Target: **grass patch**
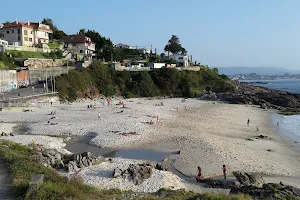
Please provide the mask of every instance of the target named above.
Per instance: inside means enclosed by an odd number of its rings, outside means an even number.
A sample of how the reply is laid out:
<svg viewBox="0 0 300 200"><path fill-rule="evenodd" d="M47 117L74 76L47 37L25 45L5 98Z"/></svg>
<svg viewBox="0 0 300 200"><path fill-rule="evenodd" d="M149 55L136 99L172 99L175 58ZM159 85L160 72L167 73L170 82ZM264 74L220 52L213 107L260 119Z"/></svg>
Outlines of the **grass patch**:
<svg viewBox="0 0 300 200"><path fill-rule="evenodd" d="M49 43L48 44L49 48L52 49L59 49L61 45L55 42L51 42Z"/></svg>
<svg viewBox="0 0 300 200"><path fill-rule="evenodd" d="M93 200L122 199L131 199L156 200L160 199L171 200L179 200L183 199L190 200L194 199L205 200L250 200L250 196L240 195L208 194L199 194L182 190L174 191L172 190L162 189L153 194L144 194L134 193L131 191L123 191L116 189L106 190L102 190L83 184L81 180L77 179L68 180L67 178L60 175L54 170L46 167L36 162L35 161L33 155L36 151L34 149L27 146L22 146L12 142L0 141L0 157L7 162L11 175L12 187L10 192L17 198L28 200L58 200L56 199L65 200ZM44 174L44 182L36 193L28 191L28 182L35 174Z"/></svg>
<svg viewBox="0 0 300 200"><path fill-rule="evenodd" d="M5 51L13 55L13 57L18 58L45 58L48 56L45 56L45 53L41 52L24 51L11 50L9 50Z"/></svg>

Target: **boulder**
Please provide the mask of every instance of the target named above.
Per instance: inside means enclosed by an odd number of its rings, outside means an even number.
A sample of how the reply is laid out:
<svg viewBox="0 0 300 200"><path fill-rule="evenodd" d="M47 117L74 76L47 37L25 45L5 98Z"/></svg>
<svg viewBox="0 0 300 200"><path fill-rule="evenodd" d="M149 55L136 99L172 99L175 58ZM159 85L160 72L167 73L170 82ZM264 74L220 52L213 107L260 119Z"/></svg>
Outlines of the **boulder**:
<svg viewBox="0 0 300 200"><path fill-rule="evenodd" d="M74 172L78 171L77 163L73 161L69 161L68 166L67 164L67 169L70 174L70 172Z"/></svg>
<svg viewBox="0 0 300 200"><path fill-rule="evenodd" d="M246 185L246 186L250 185L261 186L263 183L264 185L264 180L261 174L260 173L244 172L238 171L234 171L233 174L239 182L242 185Z"/></svg>
<svg viewBox="0 0 300 200"><path fill-rule="evenodd" d="M147 164L137 164L139 165L130 164L128 168L124 170L117 168L114 170L113 177L116 178L120 177L125 178L130 178L133 182L136 185L141 184L144 180L149 178L152 176L153 172L153 168L151 165Z"/></svg>

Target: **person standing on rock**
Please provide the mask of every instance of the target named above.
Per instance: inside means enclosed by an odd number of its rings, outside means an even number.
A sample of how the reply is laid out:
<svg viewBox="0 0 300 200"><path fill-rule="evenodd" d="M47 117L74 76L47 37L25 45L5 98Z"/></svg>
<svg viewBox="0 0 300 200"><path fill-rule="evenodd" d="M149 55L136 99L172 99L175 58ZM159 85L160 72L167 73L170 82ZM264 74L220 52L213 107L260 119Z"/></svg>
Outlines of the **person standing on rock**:
<svg viewBox="0 0 300 200"><path fill-rule="evenodd" d="M222 167L223 171L223 174L225 180L227 177L227 169L225 165L223 165L223 169Z"/></svg>
<svg viewBox="0 0 300 200"><path fill-rule="evenodd" d="M250 122L249 117L247 121L247 125L249 128Z"/></svg>

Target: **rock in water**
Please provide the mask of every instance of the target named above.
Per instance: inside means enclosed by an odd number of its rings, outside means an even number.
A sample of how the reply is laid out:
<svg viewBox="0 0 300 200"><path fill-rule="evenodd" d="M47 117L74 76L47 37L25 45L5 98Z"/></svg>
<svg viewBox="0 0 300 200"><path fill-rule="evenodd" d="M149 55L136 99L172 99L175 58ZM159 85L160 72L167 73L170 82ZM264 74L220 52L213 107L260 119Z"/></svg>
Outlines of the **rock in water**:
<svg viewBox="0 0 300 200"><path fill-rule="evenodd" d="M247 186L251 185L260 186L263 184L264 184L264 180L261 174L260 173L244 172L238 171L234 171L233 174L237 179L240 183L241 185L245 185Z"/></svg>

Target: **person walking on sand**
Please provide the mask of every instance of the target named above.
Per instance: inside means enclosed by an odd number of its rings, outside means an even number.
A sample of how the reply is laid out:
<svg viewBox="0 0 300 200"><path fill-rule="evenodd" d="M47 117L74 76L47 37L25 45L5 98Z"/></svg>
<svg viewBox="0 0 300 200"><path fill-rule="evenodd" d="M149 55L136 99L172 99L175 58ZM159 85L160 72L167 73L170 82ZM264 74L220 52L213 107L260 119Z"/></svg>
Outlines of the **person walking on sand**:
<svg viewBox="0 0 300 200"><path fill-rule="evenodd" d="M225 165L223 165L223 169L222 167L223 171L223 174L225 180L227 177L227 170Z"/></svg>
<svg viewBox="0 0 300 200"><path fill-rule="evenodd" d="M197 173L196 180L199 181L200 181L202 176L202 170L200 166L199 165L197 169Z"/></svg>
<svg viewBox="0 0 300 200"><path fill-rule="evenodd" d="M279 122L277 122L277 132L279 130L280 126Z"/></svg>
<svg viewBox="0 0 300 200"><path fill-rule="evenodd" d="M247 121L247 125L249 128L250 122L249 117Z"/></svg>
<svg viewBox="0 0 300 200"><path fill-rule="evenodd" d="M100 119L101 115L100 111L98 114L98 119Z"/></svg>

